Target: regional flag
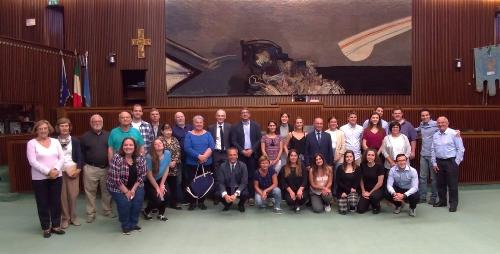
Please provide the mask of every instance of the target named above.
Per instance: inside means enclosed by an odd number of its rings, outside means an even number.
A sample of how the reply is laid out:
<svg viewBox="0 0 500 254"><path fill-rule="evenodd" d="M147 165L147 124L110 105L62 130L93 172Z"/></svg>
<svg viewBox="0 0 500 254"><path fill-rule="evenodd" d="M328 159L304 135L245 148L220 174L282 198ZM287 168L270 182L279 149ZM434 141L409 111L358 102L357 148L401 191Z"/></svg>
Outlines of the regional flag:
<svg viewBox="0 0 500 254"><path fill-rule="evenodd" d="M88 56L88 52L86 52L84 58L84 65L82 69L83 73L83 95L84 99L85 107L90 107L91 105L90 85L89 82L89 71Z"/></svg>
<svg viewBox="0 0 500 254"><path fill-rule="evenodd" d="M82 94L80 76L80 64L78 58L76 58L76 61L74 69L74 77L73 103L73 107L76 108L82 107Z"/></svg>
<svg viewBox="0 0 500 254"><path fill-rule="evenodd" d="M59 106L64 107L70 95L69 86L68 88L67 79L65 65L64 59L65 58L61 57L62 62L61 73L60 95L59 102Z"/></svg>

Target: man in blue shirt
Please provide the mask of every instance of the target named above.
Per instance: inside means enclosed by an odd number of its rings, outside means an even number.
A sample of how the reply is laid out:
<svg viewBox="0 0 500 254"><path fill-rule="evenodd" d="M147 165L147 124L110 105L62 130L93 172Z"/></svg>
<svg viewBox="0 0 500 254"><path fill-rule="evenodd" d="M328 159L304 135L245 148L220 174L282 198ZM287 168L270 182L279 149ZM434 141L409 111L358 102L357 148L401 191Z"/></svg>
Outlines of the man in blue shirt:
<svg viewBox="0 0 500 254"><path fill-rule="evenodd" d="M144 141L139 131L131 126L132 118L130 112L124 111L119 114L119 121L120 125L117 127L111 130L108 140L108 159L110 162L115 152L117 152L120 148L124 139L127 137L131 137L135 140L141 154L144 155L145 153L144 145Z"/></svg>
<svg viewBox="0 0 500 254"><path fill-rule="evenodd" d="M394 213L398 215L401 211L402 204L404 201L410 203L409 215L415 218L416 214L416 207L419 200L418 186L419 182L418 174L415 168L411 167L407 161L409 159L403 154L398 154L396 157L396 165L389 170L387 184L387 189L389 193L392 197L392 202L394 203L395 207Z"/></svg>
<svg viewBox="0 0 500 254"><path fill-rule="evenodd" d="M458 204L458 166L463 160L465 149L461 137L457 135L455 130L449 128L449 122L447 118L442 116L437 119L437 123L439 130L433 136L431 151L431 157L433 168L437 174L437 178L439 202L434 205L434 207L447 207L447 191L449 195L449 212L456 212Z"/></svg>
<svg viewBox="0 0 500 254"><path fill-rule="evenodd" d="M438 131L437 122L431 119L431 115L429 109L423 109L420 111L421 121L420 125L416 129L417 132L420 133L422 141L420 163L419 189L420 197L420 203L427 202L427 185L430 174L431 182L431 193L430 198L428 203L432 205L436 204L437 196L437 178L436 174L432 168L431 157L432 136Z"/></svg>

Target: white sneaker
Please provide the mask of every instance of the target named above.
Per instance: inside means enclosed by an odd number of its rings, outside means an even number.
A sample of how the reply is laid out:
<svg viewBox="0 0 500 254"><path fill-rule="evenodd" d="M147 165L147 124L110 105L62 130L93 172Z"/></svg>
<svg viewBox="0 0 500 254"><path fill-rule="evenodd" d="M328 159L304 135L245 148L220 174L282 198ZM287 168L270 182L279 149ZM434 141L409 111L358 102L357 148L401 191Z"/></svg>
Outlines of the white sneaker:
<svg viewBox="0 0 500 254"><path fill-rule="evenodd" d="M399 214L401 211L402 206L398 206L400 207L395 207L394 211L392 212L395 214Z"/></svg>
<svg viewBox="0 0 500 254"><path fill-rule="evenodd" d="M274 208L273 211L273 213L278 214L282 214L282 209L280 208Z"/></svg>
<svg viewBox="0 0 500 254"><path fill-rule="evenodd" d="M296 211L297 213L300 212L301 209L298 205L295 209L295 213Z"/></svg>
<svg viewBox="0 0 500 254"><path fill-rule="evenodd" d="M331 212L331 206L330 205L326 205L324 208L325 212Z"/></svg>
<svg viewBox="0 0 500 254"><path fill-rule="evenodd" d="M414 217L416 216L416 209L409 209L409 216Z"/></svg>

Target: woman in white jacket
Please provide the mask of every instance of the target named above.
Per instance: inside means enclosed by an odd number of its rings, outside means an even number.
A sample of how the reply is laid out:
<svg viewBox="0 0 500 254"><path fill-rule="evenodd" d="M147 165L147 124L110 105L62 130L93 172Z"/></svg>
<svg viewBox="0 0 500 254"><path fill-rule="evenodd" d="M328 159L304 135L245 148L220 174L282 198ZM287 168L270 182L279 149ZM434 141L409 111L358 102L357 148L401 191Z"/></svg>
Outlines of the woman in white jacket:
<svg viewBox="0 0 500 254"><path fill-rule="evenodd" d="M408 139L406 135L402 134L400 131L401 127L400 123L396 122L392 122L389 126L390 134L386 136L383 140L382 145L380 148L378 153L384 155L385 159L384 167L388 170L396 165L396 156L399 154L405 154L408 159L411 152L411 146Z"/></svg>

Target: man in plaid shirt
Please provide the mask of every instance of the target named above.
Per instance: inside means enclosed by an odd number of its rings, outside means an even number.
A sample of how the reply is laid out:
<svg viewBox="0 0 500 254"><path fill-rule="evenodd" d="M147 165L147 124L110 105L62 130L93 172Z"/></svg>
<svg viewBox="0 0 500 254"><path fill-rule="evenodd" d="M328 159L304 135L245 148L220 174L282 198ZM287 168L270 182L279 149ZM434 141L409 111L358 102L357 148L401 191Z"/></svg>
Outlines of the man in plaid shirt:
<svg viewBox="0 0 500 254"><path fill-rule="evenodd" d="M147 122L142 120L143 112L142 106L138 104L133 105L132 114L133 118L131 124L133 128L137 129L140 133L144 140L144 150L145 154L147 154L154 139L154 133L153 128L151 124Z"/></svg>

